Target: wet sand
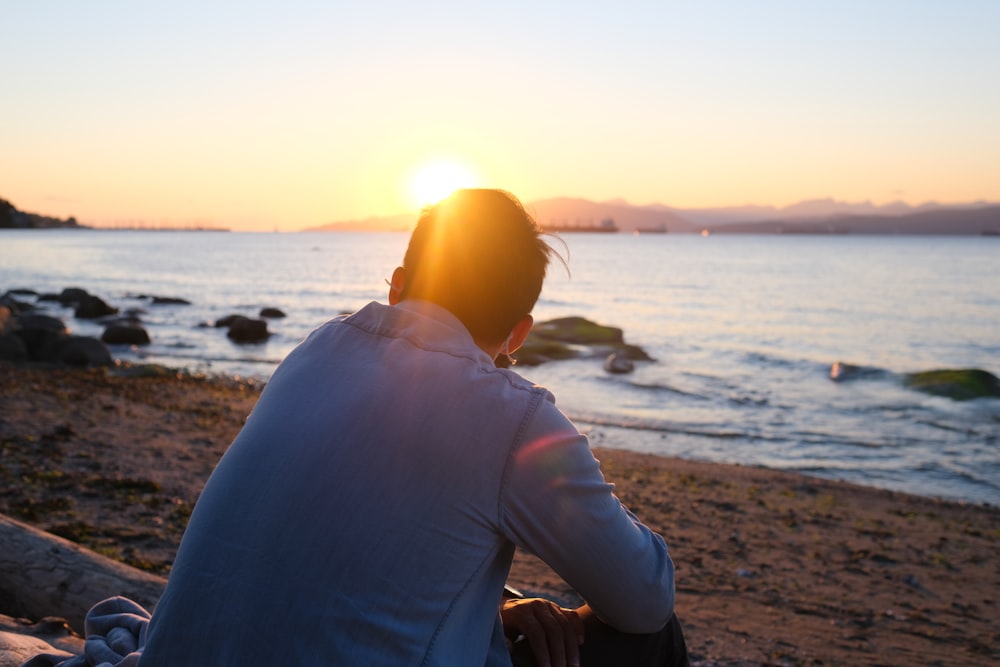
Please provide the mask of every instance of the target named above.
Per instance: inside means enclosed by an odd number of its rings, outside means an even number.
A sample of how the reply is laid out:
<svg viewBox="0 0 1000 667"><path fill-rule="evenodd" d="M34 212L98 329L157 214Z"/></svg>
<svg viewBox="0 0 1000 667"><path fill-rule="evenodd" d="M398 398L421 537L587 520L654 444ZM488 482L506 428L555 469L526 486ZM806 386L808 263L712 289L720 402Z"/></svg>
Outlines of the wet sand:
<svg viewBox="0 0 1000 667"><path fill-rule="evenodd" d="M618 495L641 519L665 536L677 568L678 614L684 626L693 660L700 665L984 665L1000 660L1000 508L947 502L761 469L689 461L632 453L617 448L594 450ZM205 480L256 401L261 385L236 379L209 379L168 372L20 368L0 363L0 511L142 569L166 575L190 511ZM546 565L519 553L510 578L515 587L572 601L575 595Z"/></svg>

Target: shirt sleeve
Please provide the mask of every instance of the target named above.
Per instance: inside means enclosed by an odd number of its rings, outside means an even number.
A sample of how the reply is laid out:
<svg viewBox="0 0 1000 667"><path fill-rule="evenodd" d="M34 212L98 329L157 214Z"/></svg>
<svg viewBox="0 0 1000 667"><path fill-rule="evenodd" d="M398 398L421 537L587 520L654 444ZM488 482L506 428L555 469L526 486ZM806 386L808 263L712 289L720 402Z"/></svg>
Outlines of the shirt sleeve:
<svg viewBox="0 0 1000 667"><path fill-rule="evenodd" d="M664 626L674 611L674 569L664 540L639 521L613 493L613 485L607 483L585 438L551 402L542 400L530 418L520 442L508 462L501 499L501 527L515 544L536 554L571 585L603 620L620 631L631 633L655 632Z"/></svg>

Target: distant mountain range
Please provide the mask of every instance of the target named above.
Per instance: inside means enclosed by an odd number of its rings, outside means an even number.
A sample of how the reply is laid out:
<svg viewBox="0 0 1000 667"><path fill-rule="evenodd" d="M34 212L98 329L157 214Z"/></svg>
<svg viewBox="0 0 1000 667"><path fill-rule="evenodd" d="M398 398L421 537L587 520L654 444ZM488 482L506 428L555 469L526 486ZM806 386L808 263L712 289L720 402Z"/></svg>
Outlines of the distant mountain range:
<svg viewBox="0 0 1000 667"><path fill-rule="evenodd" d="M610 219L621 233L652 232L726 234L936 234L1000 236L1000 203L980 202L949 205L930 203L914 206L901 202L879 205L870 202L850 203L827 199L808 200L784 207L763 206L681 209L658 204L639 206L620 200L596 202L580 198L550 198L525 205L541 226L548 228L594 230ZM362 220L337 222L309 228L302 231L409 231L417 220L416 212L395 215L371 217ZM0 228L84 228L73 217L64 219L20 211L4 199L0 199Z"/></svg>
<svg viewBox="0 0 1000 667"><path fill-rule="evenodd" d="M870 202L852 203L826 199L808 200L784 207L762 206L680 209L658 204L639 206L620 200L595 202L579 198L553 198L535 201L525 205L541 226L565 230L574 228L593 229L610 218L621 232L718 233L802 233L817 234L840 233L865 234L1000 234L1000 204L985 202L951 205L930 203L914 206L901 202L877 205ZM410 230L418 217L412 213L329 224L310 228L303 231L387 231Z"/></svg>
<svg viewBox="0 0 1000 667"><path fill-rule="evenodd" d="M720 234L726 233L785 234L891 234L940 235L977 235L1000 236L1000 204L978 208L958 208L944 207L903 214L840 215L818 218L799 218L773 219L754 222L707 225L703 228L703 233Z"/></svg>

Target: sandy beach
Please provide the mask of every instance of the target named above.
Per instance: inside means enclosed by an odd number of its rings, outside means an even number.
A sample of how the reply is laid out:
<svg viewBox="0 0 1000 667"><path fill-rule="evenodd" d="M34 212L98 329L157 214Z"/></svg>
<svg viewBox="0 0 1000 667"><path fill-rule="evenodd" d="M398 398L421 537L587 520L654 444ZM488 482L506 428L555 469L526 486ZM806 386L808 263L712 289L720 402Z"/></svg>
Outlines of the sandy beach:
<svg viewBox="0 0 1000 667"><path fill-rule="evenodd" d="M941 501L761 469L686 461L605 448L594 450L618 495L640 518L665 536L677 567L678 612L694 662L701 665L986 665L1000 660L1000 508ZM140 367L78 370L16 367L0 363L0 511L139 568L165 575L200 489L257 400L261 384L237 379L204 378ZM532 557L518 554L511 577L513 586L572 602L574 594L553 572Z"/></svg>

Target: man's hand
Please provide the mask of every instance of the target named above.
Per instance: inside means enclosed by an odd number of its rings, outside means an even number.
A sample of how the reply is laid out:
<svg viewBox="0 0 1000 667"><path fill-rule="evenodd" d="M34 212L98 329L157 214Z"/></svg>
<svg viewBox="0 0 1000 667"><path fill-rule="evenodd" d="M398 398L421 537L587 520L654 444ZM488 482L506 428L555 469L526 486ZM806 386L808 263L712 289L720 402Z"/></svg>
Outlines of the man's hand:
<svg viewBox="0 0 1000 667"><path fill-rule="evenodd" d="M551 601L539 598L505 600L500 612L504 630L509 642L515 641L520 635L528 642L538 667L579 667L580 661L579 647L584 642L584 630L583 621L575 610L560 607Z"/></svg>

